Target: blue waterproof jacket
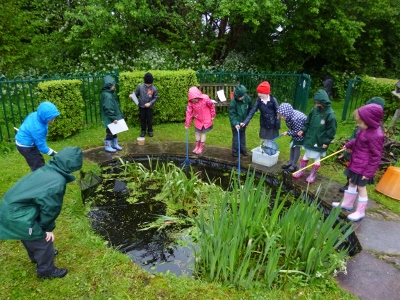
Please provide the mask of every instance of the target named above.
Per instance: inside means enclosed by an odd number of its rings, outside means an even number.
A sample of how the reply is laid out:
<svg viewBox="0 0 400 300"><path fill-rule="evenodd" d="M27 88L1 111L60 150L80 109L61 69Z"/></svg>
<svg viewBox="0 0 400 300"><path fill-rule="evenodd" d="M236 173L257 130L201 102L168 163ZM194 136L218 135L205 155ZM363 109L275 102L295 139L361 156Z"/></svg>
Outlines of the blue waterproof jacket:
<svg viewBox="0 0 400 300"><path fill-rule="evenodd" d="M24 147L37 147L39 151L43 153L48 155L52 155L54 151L48 147L46 142L46 138L48 131L48 122L55 118L59 116L60 114L57 108L53 103L47 101L41 103L38 108L36 112L29 114L20 127L15 137L16 145Z"/></svg>

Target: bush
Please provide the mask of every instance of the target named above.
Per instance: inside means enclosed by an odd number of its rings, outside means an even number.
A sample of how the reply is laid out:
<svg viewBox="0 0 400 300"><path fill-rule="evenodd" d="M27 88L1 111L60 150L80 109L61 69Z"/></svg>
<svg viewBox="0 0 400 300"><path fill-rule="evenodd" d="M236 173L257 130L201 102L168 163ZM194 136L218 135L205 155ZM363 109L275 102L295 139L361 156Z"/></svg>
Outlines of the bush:
<svg viewBox="0 0 400 300"><path fill-rule="evenodd" d="M398 98L391 93L395 90L395 85L398 80L389 79L385 78L378 78L365 76L361 78L363 81L362 88L362 92L363 98L367 101L373 97L382 97L385 101L385 113L384 120L393 115L395 111L399 106L399 102Z"/></svg>
<svg viewBox="0 0 400 300"><path fill-rule="evenodd" d="M61 115L56 120L49 128L48 139L50 140L54 140L71 136L78 132L84 123L83 116L83 100L81 91L82 83L80 80L57 80L53 81L49 81L38 83L38 94L39 102L49 101L56 105Z"/></svg>
<svg viewBox="0 0 400 300"><path fill-rule="evenodd" d="M195 70L163 71L155 70L151 72L154 78L154 85L158 90L159 99L154 105L154 116L153 123L156 124L168 122L181 122L185 120L185 114L187 103L187 95L188 89L192 86L198 86ZM143 77L146 72L140 71L124 72L120 74L119 82L120 86L118 95L120 100L121 106L125 119L131 124L138 123L138 108L128 96L135 91L139 84L143 83Z"/></svg>

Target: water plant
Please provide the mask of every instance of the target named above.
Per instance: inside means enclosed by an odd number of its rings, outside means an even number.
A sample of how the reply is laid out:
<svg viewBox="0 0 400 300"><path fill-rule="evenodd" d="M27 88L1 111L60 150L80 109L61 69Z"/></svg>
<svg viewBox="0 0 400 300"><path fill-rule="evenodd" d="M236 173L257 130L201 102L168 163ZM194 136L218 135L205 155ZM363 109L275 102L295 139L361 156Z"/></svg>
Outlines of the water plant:
<svg viewBox="0 0 400 300"><path fill-rule="evenodd" d="M256 182L254 173L248 173L246 180L242 186L235 184L232 193L226 193L222 201L211 195L209 204L205 207L200 207L198 216L193 218L199 231L197 243L195 271L197 275L211 282L221 282L226 285L242 288L249 288L254 285L260 284L267 287L280 286L292 281L298 281L299 275L303 284L326 277L342 267L346 257L347 250L343 244L352 231L350 223L337 222L340 211L335 209L326 217L319 209L317 201L309 202L301 198L287 206L287 196L282 196L280 188L274 198L263 182L262 178Z"/></svg>

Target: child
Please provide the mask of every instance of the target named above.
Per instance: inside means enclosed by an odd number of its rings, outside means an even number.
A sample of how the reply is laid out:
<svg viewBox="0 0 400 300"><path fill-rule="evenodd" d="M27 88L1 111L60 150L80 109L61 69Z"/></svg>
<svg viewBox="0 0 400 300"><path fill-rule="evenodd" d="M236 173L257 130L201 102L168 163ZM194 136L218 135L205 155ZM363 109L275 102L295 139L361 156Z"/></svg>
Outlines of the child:
<svg viewBox="0 0 400 300"><path fill-rule="evenodd" d="M368 104L376 104L380 105L384 110L385 100L379 97L374 97L372 98L365 103ZM339 188L340 191L343 192L348 189L349 183L349 178L347 178L347 181L345 185ZM358 131L359 131L359 127L357 125L351 137L350 136L350 140L355 139ZM345 152L338 158L340 158L344 157L347 161L350 159L350 154L346 152Z"/></svg>
<svg viewBox="0 0 400 300"><path fill-rule="evenodd" d="M298 136L305 136L303 144L305 151L304 157L300 160L300 169L306 167L309 159L314 159L315 164L312 167L310 174L306 180L309 184L315 182L316 173L320 166L320 158L325 156L326 152L336 133L337 123L334 112L330 105L331 103L327 94L326 91L321 89L316 92L314 99L315 105L308 116L304 125L298 133ZM301 178L305 172L304 170L297 173L293 174L293 178Z"/></svg>
<svg viewBox="0 0 400 300"><path fill-rule="evenodd" d="M117 134L113 135L107 125L111 123L117 124L119 120L123 119L118 100L114 97L115 85L116 83L112 76L108 75L104 77L103 84L100 106L100 111L103 125L106 129L106 137L104 141L105 145L105 152L115 153L117 151L121 151L122 147L118 143Z"/></svg>
<svg viewBox="0 0 400 300"><path fill-rule="evenodd" d="M367 104L354 111L354 117L360 130L357 134L355 138L346 143L344 147L347 152L351 153L350 161L348 166L344 173L349 179L349 187L344 193L344 199L340 202L333 202L332 206L336 207L340 205L342 209L353 210L353 206L358 194L358 202L356 211L348 216L348 220L358 221L365 217L365 211L368 201L366 185L374 183L374 175L379 166L382 156L384 141L384 135L381 126L383 115L383 110L381 106L377 104Z"/></svg>
<svg viewBox="0 0 400 300"><path fill-rule="evenodd" d="M135 94L138 98L139 102L139 114L141 126L141 132L140 137L144 137L146 133L146 125L149 138L154 136L152 124L153 120L153 107L154 103L158 100L158 90L153 84L154 79L151 73L147 72L144 76L144 83L140 84L136 89Z"/></svg>
<svg viewBox="0 0 400 300"><path fill-rule="evenodd" d="M194 86L189 89L188 94L188 104L186 114L185 128L188 129L191 124L193 118L194 121L196 145L192 153L201 154L204 150L204 146L206 138L206 133L210 131L213 127L212 120L216 117L216 113L214 104L207 95L203 94L197 87Z"/></svg>
<svg viewBox="0 0 400 300"><path fill-rule="evenodd" d="M242 85L238 85L234 91L234 97L230 103L229 110L229 117L231 125L232 133L232 156L236 157L241 154L245 156L249 155L246 148L246 129L245 125L244 120L248 114L252 107L252 101L250 97L246 93L246 88ZM238 153L238 130L240 137L240 153Z"/></svg>
<svg viewBox="0 0 400 300"><path fill-rule="evenodd" d="M15 141L17 149L22 156L24 157L32 172L46 164L43 155L40 153L44 153L52 157L56 152L47 146L46 139L48 131L48 124L52 124L60 114L56 106L52 103L47 101L41 103L38 107L37 111L29 114L20 127L15 137Z"/></svg>
<svg viewBox="0 0 400 300"><path fill-rule="evenodd" d="M279 135L280 124L280 120L277 116L278 104L277 100L270 93L270 85L266 80L258 86L256 90L258 94L258 98L255 104L250 111L246 118L243 122L247 126L257 110L260 110L261 115L260 120L260 129L259 136L262 144L265 140L271 140Z"/></svg>
<svg viewBox="0 0 400 300"><path fill-rule="evenodd" d="M74 182L75 178L71 173L81 169L83 162L82 150L78 147L66 147L58 153L44 166L35 172L27 175L20 180L9 190L4 195L0 205L0 240L21 240L32 262L36 264L37 277L42 278L57 278L64 277L67 273L67 269L60 269L54 266L54 256L56 252L54 248L54 230L56 226L55 222L61 211L67 183Z"/></svg>
<svg viewBox="0 0 400 300"><path fill-rule="evenodd" d="M298 136L298 133L304 125L307 118L305 114L297 110L294 110L292 106L288 103L282 103L278 109L278 115L281 119L285 120L286 124L289 129L288 131L282 133L283 135L287 135L292 137L290 144L290 157L289 162L283 165L281 169L286 169L292 173L297 170L297 163L299 159L300 155L300 148L303 143L304 137L302 136Z"/></svg>

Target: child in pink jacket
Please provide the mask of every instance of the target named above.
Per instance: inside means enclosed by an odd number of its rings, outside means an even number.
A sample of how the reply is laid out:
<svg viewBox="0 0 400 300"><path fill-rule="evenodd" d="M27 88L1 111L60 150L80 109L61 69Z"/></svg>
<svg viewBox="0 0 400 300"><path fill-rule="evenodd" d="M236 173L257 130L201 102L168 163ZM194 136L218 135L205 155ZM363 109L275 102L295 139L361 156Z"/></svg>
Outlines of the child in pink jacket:
<svg viewBox="0 0 400 300"><path fill-rule="evenodd" d="M186 114L185 128L188 129L191 124L193 118L194 120L196 146L192 152L196 154L201 154L204 150L204 146L206 138L206 133L210 131L213 127L212 120L216 117L216 113L214 104L207 95L203 94L197 87L194 86L189 89L188 94L188 104Z"/></svg>

